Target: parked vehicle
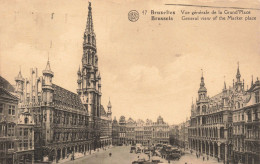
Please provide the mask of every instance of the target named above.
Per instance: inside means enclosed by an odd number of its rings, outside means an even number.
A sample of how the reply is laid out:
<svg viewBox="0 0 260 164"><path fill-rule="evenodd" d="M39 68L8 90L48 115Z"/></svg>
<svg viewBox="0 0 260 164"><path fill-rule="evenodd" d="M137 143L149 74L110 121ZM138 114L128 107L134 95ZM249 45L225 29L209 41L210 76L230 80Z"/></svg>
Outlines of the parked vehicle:
<svg viewBox="0 0 260 164"><path fill-rule="evenodd" d="M130 151L130 153L134 153L132 152L136 151L136 147L135 146L131 146Z"/></svg>
<svg viewBox="0 0 260 164"><path fill-rule="evenodd" d="M138 159L137 161L133 161L132 164L156 164L161 163L160 160L148 161L147 161L144 159Z"/></svg>
<svg viewBox="0 0 260 164"><path fill-rule="evenodd" d="M143 163L147 160L143 159L138 159L137 161L133 161L132 164L145 164Z"/></svg>
<svg viewBox="0 0 260 164"><path fill-rule="evenodd" d="M179 160L181 157L182 156L178 153L173 153L171 154L166 156L166 160Z"/></svg>

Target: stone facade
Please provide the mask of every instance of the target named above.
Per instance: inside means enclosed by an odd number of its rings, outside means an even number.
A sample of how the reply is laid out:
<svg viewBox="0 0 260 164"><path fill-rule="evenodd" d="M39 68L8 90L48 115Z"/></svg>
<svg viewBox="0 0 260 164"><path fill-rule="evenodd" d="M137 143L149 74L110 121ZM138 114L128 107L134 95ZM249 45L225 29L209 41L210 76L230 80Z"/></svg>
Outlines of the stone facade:
<svg viewBox="0 0 260 164"><path fill-rule="evenodd" d="M77 94L65 89L60 86L53 83L54 73L51 69L51 65L48 58L46 68L42 71L42 75L38 74L38 68L31 68L29 78L23 78L21 70L15 80L16 84L15 93L18 98L17 104L14 108L19 109L17 127L17 135L19 138L19 143L17 143L17 151L23 152L20 160L30 158L32 162L35 157L35 161L58 162L62 160L70 159L76 156L86 155L92 151L112 144L112 106L110 100L106 112L101 103L101 77L98 68L98 57L96 53L96 38L93 26L91 2L89 3L88 12L87 25L84 34L83 46L82 67L77 71L78 78L77 83L78 85ZM32 152L30 156L27 155L31 150Z"/></svg>
<svg viewBox="0 0 260 164"><path fill-rule="evenodd" d="M135 134L136 122L131 118L129 118L126 123L126 140L127 144L135 144L136 140Z"/></svg>
<svg viewBox="0 0 260 164"><path fill-rule="evenodd" d="M113 120L113 124L112 128L113 130L112 135L113 145L124 144L134 145L135 144L141 144L145 146L150 146L153 144L169 144L169 125L163 121L163 119L160 115L155 123L154 121L147 119L145 123L143 120L139 119L135 121L131 118L130 118L126 121L125 117L121 116L118 123L116 119Z"/></svg>
<svg viewBox="0 0 260 164"><path fill-rule="evenodd" d="M126 143L127 138L126 137L126 120L124 116L121 116L119 120L119 144L121 145L122 144L126 144L127 142Z"/></svg>
<svg viewBox="0 0 260 164"><path fill-rule="evenodd" d="M33 130L34 120L33 122L32 117L28 111L29 110L20 110L18 105L19 99L14 92L16 90L10 84L10 83L0 76L0 135L0 164L13 163L19 163L21 162L34 163L34 128ZM18 78L15 80L24 80Z"/></svg>
<svg viewBox="0 0 260 164"><path fill-rule="evenodd" d="M137 120L135 131L135 134L136 144L140 144L144 145L145 144L144 137L144 125L145 125L144 121L139 119L140 120Z"/></svg>
<svg viewBox="0 0 260 164"><path fill-rule="evenodd" d="M101 138L100 136L101 148L102 148L112 145L112 117L111 119L112 114L111 110L112 106L110 100L107 107L108 107L107 113L104 109L102 105L101 108Z"/></svg>
<svg viewBox="0 0 260 164"><path fill-rule="evenodd" d="M225 163L230 162L255 163L259 160L259 83L259 79L254 83L253 81L250 89L246 90L244 87L244 79L242 82L240 71L238 66L236 77L236 83L233 79L233 86L228 88L227 89L225 81L222 92L210 98L207 95L207 90L204 82L204 78L202 75L200 86L198 93L198 99L194 105L192 102L191 111L191 121L188 133L189 139L189 148L194 150L199 153L209 155L217 158L225 162Z"/></svg>
<svg viewBox="0 0 260 164"><path fill-rule="evenodd" d="M112 123L112 145L118 145L119 143L119 125L117 119L116 121L116 117L115 117Z"/></svg>
<svg viewBox="0 0 260 164"><path fill-rule="evenodd" d="M156 144L169 144L169 125L163 121L163 119L160 115L157 119L157 121L152 123L152 138L151 143L155 145Z"/></svg>

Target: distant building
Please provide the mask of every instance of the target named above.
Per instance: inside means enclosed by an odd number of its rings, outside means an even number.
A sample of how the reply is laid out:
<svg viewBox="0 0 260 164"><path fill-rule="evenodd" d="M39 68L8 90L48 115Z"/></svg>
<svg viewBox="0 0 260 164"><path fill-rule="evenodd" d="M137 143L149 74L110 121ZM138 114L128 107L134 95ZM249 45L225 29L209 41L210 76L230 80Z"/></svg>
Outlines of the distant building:
<svg viewBox="0 0 260 164"><path fill-rule="evenodd" d="M127 143L126 140L126 120L124 116L121 116L119 120L119 144L126 144Z"/></svg>
<svg viewBox="0 0 260 164"><path fill-rule="evenodd" d="M148 119L147 119L144 125L144 137L143 139L144 145L148 145L148 146L152 144L152 134L153 124L152 120Z"/></svg>
<svg viewBox="0 0 260 164"><path fill-rule="evenodd" d="M110 100L109 101L107 108L108 108L107 112L105 111L103 106L101 106L101 136L100 135L101 148L106 147L112 145L112 112L111 110L112 106Z"/></svg>
<svg viewBox="0 0 260 164"><path fill-rule="evenodd" d="M135 136L136 144L140 144L144 145L144 121L140 119L138 120L137 121L137 122L135 130Z"/></svg>
<svg viewBox="0 0 260 164"><path fill-rule="evenodd" d="M119 144L119 139L120 141L119 134L119 129L120 131L118 121L117 122L116 117L114 117L114 119L112 123L112 145L116 145L115 146Z"/></svg>
<svg viewBox="0 0 260 164"><path fill-rule="evenodd" d="M179 141L179 126L177 125L172 125L170 126L169 127L169 140L170 144L176 146L180 146Z"/></svg>
<svg viewBox="0 0 260 164"><path fill-rule="evenodd" d="M160 115L157 119L157 122L153 122L152 129L152 144L169 144L169 125L163 121L163 119Z"/></svg>
<svg viewBox="0 0 260 164"><path fill-rule="evenodd" d="M126 118L123 116L121 116L118 123L116 119L113 120L112 127L112 137L113 145L122 144L141 144L145 146L150 146L153 144L169 144L169 125L163 121L163 119L160 115L155 123L151 120L147 119L145 123L142 119L135 121L131 118L129 118L126 122Z"/></svg>
<svg viewBox="0 0 260 164"><path fill-rule="evenodd" d="M188 119L187 121L180 124L176 126L173 126L170 131L171 131L170 137L172 141L173 145L177 146L184 149L188 149L189 148L188 135L188 130L190 122Z"/></svg>
<svg viewBox="0 0 260 164"><path fill-rule="evenodd" d="M135 135L136 137L135 133L136 123L132 118L129 118L126 123L126 140L127 144L135 144L136 140Z"/></svg>

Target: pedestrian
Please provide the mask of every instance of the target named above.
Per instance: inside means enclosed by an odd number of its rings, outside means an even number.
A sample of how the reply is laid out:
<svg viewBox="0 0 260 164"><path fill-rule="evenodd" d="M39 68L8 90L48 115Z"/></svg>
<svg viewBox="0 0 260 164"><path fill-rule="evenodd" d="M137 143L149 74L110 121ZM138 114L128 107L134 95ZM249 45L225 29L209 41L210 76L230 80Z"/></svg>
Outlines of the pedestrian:
<svg viewBox="0 0 260 164"><path fill-rule="evenodd" d="M203 155L203 162L205 158Z"/></svg>
<svg viewBox="0 0 260 164"><path fill-rule="evenodd" d="M170 160L168 160L168 163L170 163Z"/></svg>

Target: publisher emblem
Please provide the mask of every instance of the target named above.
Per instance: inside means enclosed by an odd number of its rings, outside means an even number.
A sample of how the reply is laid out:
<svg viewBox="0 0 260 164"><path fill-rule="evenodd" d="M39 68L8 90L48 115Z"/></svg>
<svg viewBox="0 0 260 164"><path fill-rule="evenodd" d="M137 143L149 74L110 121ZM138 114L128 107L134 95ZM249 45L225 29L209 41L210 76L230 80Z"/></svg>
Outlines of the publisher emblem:
<svg viewBox="0 0 260 164"><path fill-rule="evenodd" d="M139 19L139 15L138 11L134 10L131 10L128 14L128 18L131 22L135 22Z"/></svg>

